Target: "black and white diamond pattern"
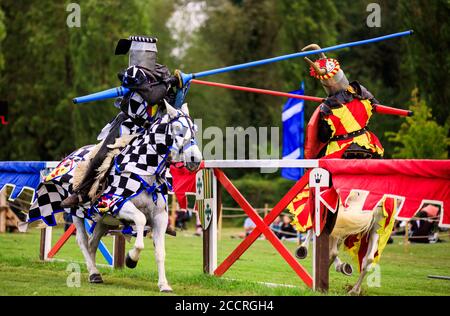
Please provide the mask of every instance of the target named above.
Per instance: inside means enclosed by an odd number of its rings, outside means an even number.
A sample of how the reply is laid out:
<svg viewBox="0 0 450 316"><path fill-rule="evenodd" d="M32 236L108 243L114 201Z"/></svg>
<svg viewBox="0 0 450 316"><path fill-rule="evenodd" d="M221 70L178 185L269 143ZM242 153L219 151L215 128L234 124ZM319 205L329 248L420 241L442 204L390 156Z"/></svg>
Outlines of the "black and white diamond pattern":
<svg viewBox="0 0 450 316"><path fill-rule="evenodd" d="M164 116L154 123L152 127L141 134L122 150L115 160L115 165L111 170L107 180L108 185L102 195L103 200L114 196L114 202L109 211L115 214L119 211L124 201L142 192L149 185L142 181L139 175L155 175L158 170L158 166L161 166L161 173L157 175L158 185L166 182L166 174L165 157L172 140L168 126L168 117ZM88 217L91 212L96 210L97 202L91 207L88 203L72 210L61 208L61 202L72 193L72 183L75 167L61 176L40 184L37 190L37 197L29 212L29 222L41 219L48 225L52 226L56 225L54 214L63 211L69 212L80 218ZM75 166L88 155L93 146L86 146L69 155L65 160L72 159Z"/></svg>

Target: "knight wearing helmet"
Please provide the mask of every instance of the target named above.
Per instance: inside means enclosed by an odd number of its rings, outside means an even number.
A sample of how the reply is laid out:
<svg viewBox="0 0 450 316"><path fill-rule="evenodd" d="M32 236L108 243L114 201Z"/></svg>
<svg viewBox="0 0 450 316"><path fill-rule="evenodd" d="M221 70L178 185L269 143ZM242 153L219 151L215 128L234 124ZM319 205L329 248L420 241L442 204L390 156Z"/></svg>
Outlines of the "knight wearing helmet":
<svg viewBox="0 0 450 316"><path fill-rule="evenodd" d="M117 75L123 86L130 89L131 93L122 98L116 99L115 104L121 111L112 121L105 126L97 138L101 143L97 152L91 160L87 169L83 174L82 179L74 190L74 194L62 201L61 206L65 208L75 206L93 199L91 188L99 175L98 170L104 161L111 147L119 137L136 134L149 127L151 122L160 115L166 101L173 106L176 94L174 89L178 84L178 77L171 75L169 70L166 66L156 63L157 51L157 39L152 37L138 36L131 36L127 39L120 39L116 47L115 55L123 55L129 53L129 67Z"/></svg>
<svg viewBox="0 0 450 316"><path fill-rule="evenodd" d="M308 125L305 149L305 156L310 159L322 157L327 158L361 159L372 158L379 158L383 156L384 150L377 137L368 130L367 126L373 113L373 104L379 103L372 94L363 86L356 81L350 83L337 60L332 58L327 58L324 53L320 53L320 58L314 62L305 56L305 60L310 66L310 75L320 81L328 96L314 113ZM302 51L313 49L317 50L321 48L316 44L312 44L305 47Z"/></svg>
<svg viewBox="0 0 450 316"><path fill-rule="evenodd" d="M363 86L356 81L350 83L337 60L332 58L328 58L322 52L319 59L314 62L305 56L305 60L310 66L310 75L320 81L327 94L327 96L313 114L308 124L306 132L305 153L305 159L330 158L357 159L382 158L384 150L376 135L369 131L367 127L373 112L373 105L379 103L372 94ZM312 227L312 220L309 209L309 185L287 206L294 217L293 224L298 231L304 232ZM301 51L322 49L316 44L310 44Z"/></svg>

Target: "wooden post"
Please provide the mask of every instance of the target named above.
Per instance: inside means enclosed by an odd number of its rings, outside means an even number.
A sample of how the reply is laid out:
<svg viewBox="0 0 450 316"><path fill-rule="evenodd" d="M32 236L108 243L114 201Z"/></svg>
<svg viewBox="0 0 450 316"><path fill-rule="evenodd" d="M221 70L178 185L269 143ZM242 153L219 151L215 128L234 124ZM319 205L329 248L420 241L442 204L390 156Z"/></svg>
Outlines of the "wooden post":
<svg viewBox="0 0 450 316"><path fill-rule="evenodd" d="M5 233L6 231L6 220L7 222L6 214L8 210L8 206L7 204L5 191L4 190L0 192L0 233Z"/></svg>
<svg viewBox="0 0 450 316"><path fill-rule="evenodd" d="M329 236L327 232L323 231L318 237L314 235L314 255L313 259L314 279L314 283L313 290L325 293L328 292L329 286Z"/></svg>
<svg viewBox="0 0 450 316"><path fill-rule="evenodd" d="M325 293L328 291L329 287L329 233L327 229L323 229L320 235L317 237L314 231L313 234L313 290ZM310 202L313 207L314 210L316 202L315 195L315 190L311 188L310 193ZM321 212L325 212L326 211L324 206L320 204Z"/></svg>
<svg viewBox="0 0 450 316"><path fill-rule="evenodd" d="M404 244L404 248L405 252L408 251L408 247L410 242L409 241L409 221L406 221L405 229Z"/></svg>
<svg viewBox="0 0 450 316"><path fill-rule="evenodd" d="M221 200L218 195L218 182L216 176L211 168L212 192L212 216L211 221L207 229L203 231L203 273L213 275L215 270L217 267L217 239L218 235L217 231L218 223L218 210L219 200Z"/></svg>
<svg viewBox="0 0 450 316"><path fill-rule="evenodd" d="M222 230L222 222L223 218L222 209L222 187L220 183L218 181L217 183L217 207L218 227L218 240L221 240Z"/></svg>
<svg viewBox="0 0 450 316"><path fill-rule="evenodd" d="M210 268L210 259L209 261L210 255L210 242L209 244L210 238L210 229L206 229L208 230L203 230L203 271L205 274L209 274Z"/></svg>
<svg viewBox="0 0 450 316"><path fill-rule="evenodd" d="M51 248L52 236L52 227L46 227L41 229L40 248L40 252L39 256L40 260L44 261L48 259L48 254Z"/></svg>
<svg viewBox="0 0 450 316"><path fill-rule="evenodd" d="M321 188L330 187L330 176L327 170L320 168L314 168L309 176L310 196L309 201L313 211L314 225L313 263L313 290L326 293L329 288L329 231L325 228L324 221L327 210L324 205L320 202L319 196Z"/></svg>
<svg viewBox="0 0 450 316"><path fill-rule="evenodd" d="M171 209L170 222L171 227L175 229L176 221L176 215L177 205L176 196L174 192L172 195Z"/></svg>
<svg viewBox="0 0 450 316"><path fill-rule="evenodd" d="M268 203L265 203L264 206L264 217L263 217L264 219L267 215L268 211L269 207L268 209Z"/></svg>
<svg viewBox="0 0 450 316"><path fill-rule="evenodd" d="M40 245L40 253L39 257L41 261L44 261L46 256L45 250L46 238L46 230L45 228L41 228Z"/></svg>
<svg viewBox="0 0 450 316"><path fill-rule="evenodd" d="M121 234L115 234L113 238L114 238L113 262L113 266L115 269L118 268L120 269L124 267L125 263L125 239L123 235Z"/></svg>

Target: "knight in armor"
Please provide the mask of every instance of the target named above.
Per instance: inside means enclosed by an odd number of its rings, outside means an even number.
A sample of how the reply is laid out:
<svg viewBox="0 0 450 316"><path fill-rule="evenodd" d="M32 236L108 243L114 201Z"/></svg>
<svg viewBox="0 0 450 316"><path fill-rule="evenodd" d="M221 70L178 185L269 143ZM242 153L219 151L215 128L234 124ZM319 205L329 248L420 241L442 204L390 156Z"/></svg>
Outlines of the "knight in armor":
<svg viewBox="0 0 450 316"><path fill-rule="evenodd" d="M384 150L376 135L369 131L367 127L373 112L373 105L379 103L371 93L357 81L349 82L338 61L321 53L319 59L314 62L305 56L305 61L310 65L310 75L320 81L327 94L327 96L313 114L307 126L305 149L305 159L332 158L355 159L373 159L382 158ZM309 185L287 206L294 217L293 224L299 232L304 232L312 227L312 220L307 206L309 198ZM316 44L312 44L305 47L302 51L322 49Z"/></svg>
<svg viewBox="0 0 450 316"><path fill-rule="evenodd" d="M374 96L363 86L356 81L349 82L338 61L332 58L328 58L322 53L319 59L314 62L305 56L305 60L310 66L310 75L320 81L328 96L324 100L313 115L309 123L305 151L306 156L310 159L323 157L324 158L363 159L372 158L379 158L383 156L384 150L377 137L368 130L367 126L373 113L373 105L378 103ZM312 44L305 47L303 51L311 49L321 49L318 45Z"/></svg>
<svg viewBox="0 0 450 316"><path fill-rule="evenodd" d="M97 171L108 153L109 149L108 145L113 145L118 137L138 133L149 127L152 121L161 114L165 99L169 104L174 105L176 93L174 89L178 84L178 78L171 75L169 70L166 66L156 63L157 51L157 38L139 36L130 36L129 38L119 40L115 51L115 55L123 55L129 53L129 67L117 75L123 86L130 89L131 93L122 98L116 99L115 104L121 111L111 122L106 125L98 136L98 140L102 141L101 146L97 153L92 159L88 169L84 175L80 185L74 188L76 192L61 202L63 208L74 207L81 203L90 201L89 192L97 176Z"/></svg>

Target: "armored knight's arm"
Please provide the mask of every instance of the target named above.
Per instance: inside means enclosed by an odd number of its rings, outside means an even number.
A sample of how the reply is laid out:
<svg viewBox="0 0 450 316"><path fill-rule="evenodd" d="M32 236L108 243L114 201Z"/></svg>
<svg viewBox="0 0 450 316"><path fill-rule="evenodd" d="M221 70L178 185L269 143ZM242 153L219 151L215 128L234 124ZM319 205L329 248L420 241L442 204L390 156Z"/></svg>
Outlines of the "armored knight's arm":
<svg viewBox="0 0 450 316"><path fill-rule="evenodd" d="M168 95L170 89L178 84L178 78L169 75L162 78L158 78L144 69L136 66L132 66L118 74L119 79L122 83L122 85L132 91L140 94L144 101L151 105L158 104Z"/></svg>
<svg viewBox="0 0 450 316"><path fill-rule="evenodd" d="M329 125L325 120L324 118L324 114L321 111L320 115L320 118L318 126L318 136L319 140L323 143L327 143L330 139L332 136L332 131Z"/></svg>
<svg viewBox="0 0 450 316"><path fill-rule="evenodd" d="M323 143L327 143L331 138L333 136L332 134L332 130L330 126L326 120L327 117L332 114L332 110L331 109L335 107L339 107L342 105L333 97L329 97L324 100L324 102L319 106L320 112L320 119L318 125L318 136L319 140Z"/></svg>

